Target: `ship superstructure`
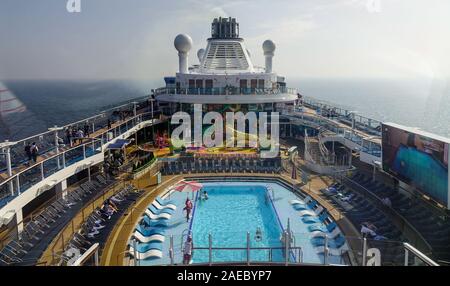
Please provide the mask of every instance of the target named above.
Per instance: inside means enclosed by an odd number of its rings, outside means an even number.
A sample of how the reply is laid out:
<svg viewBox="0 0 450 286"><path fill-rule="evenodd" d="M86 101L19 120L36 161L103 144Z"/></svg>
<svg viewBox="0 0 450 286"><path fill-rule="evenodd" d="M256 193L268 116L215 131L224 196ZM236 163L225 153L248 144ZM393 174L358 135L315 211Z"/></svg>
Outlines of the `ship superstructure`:
<svg viewBox="0 0 450 286"><path fill-rule="evenodd" d="M238 109L247 110L274 110L276 104L293 104L298 98L296 90L287 88L285 78L273 71L272 63L276 47L272 40L266 40L262 45L262 51L265 57L265 67L258 67L253 64L250 54L245 45L244 39L239 37L239 25L234 18L219 18L212 21L211 36L207 41L207 46L197 51L198 63L189 67L190 51L193 44L191 37L185 34L180 34L175 38L174 43L179 59L179 69L175 77L165 77L166 86L155 91L155 97L160 103L168 102L171 111L178 109L176 103L193 104L197 103L204 104L214 104L214 110L223 110L227 105L238 104Z"/></svg>

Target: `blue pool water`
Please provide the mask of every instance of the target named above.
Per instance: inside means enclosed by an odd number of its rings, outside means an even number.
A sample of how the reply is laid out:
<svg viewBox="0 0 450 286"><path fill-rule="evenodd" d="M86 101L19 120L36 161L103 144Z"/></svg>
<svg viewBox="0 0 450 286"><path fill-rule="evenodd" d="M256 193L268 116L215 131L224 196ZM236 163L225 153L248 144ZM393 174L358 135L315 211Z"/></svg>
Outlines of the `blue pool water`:
<svg viewBox="0 0 450 286"><path fill-rule="evenodd" d="M170 191L163 197L172 201L178 207L171 218L167 220L167 225L164 229L166 238L162 246L163 257L156 259L146 259L139 262L141 266L160 265L167 265L172 263L169 253L171 237L173 238L174 264L181 264L183 260L183 247L188 231L191 230L194 244L193 263L204 263L209 261L209 249L197 249L201 247L209 248L208 234L212 234L212 248L227 248L227 249L213 250L212 257L212 263L229 262L241 262L247 260L247 231L250 235L250 248L266 247L281 247L280 237L282 232L289 227L294 237L293 247L297 247L296 250L291 250L290 261L294 262L300 260L305 263L319 264L324 262L324 257L322 253L318 253L312 243L309 227L313 225L320 227L326 227L321 223L308 224L303 222L297 210L291 206L290 200L300 199L298 195L279 183L270 181L257 181L249 182L241 179L234 181L221 181L201 182L203 186L202 191L206 189L210 198L206 201L198 199L200 193L190 193ZM269 261L269 250L253 249L249 252L251 262L264 261ZM187 196L194 201L194 211L190 220L186 221L186 214L183 209ZM272 252L272 261L284 261L282 250L278 249ZM337 264L344 264L345 262L341 256L331 256L327 257L330 263ZM263 236L258 242L255 238L256 230L259 226ZM272 199L267 203L265 195L269 188ZM239 250L229 248L244 248Z"/></svg>
<svg viewBox="0 0 450 286"><path fill-rule="evenodd" d="M244 185L208 184L203 187L202 192L207 191L209 198L203 201L198 197L191 228L195 247L209 247L209 234L211 234L213 247L230 247L247 248L247 232L250 232L250 247L281 247L280 237L283 231L270 199L266 195L267 189L260 185ZM214 250L211 259L215 262L247 261L247 250L228 250ZM261 249L250 251L250 260L255 261L268 261L269 251ZM209 250L195 250L193 258L193 263L200 263L209 261ZM273 251L272 255L274 261L283 261L281 249ZM256 239L256 232L259 227L262 233L261 239Z"/></svg>

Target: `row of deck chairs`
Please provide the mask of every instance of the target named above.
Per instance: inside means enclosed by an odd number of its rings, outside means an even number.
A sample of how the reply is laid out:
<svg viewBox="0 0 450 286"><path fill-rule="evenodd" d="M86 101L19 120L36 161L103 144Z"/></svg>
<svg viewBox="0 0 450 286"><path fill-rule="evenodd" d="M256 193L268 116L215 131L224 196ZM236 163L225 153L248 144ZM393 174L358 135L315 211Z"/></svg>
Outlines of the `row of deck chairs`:
<svg viewBox="0 0 450 286"><path fill-rule="evenodd" d="M98 175L95 180L88 181L80 185L80 187L72 191L67 192L67 195L56 200L45 208L39 213L33 216L32 220L25 222L22 232L14 239L9 242L0 252L0 264L5 264L7 265L22 262L33 248L56 227L64 221L72 208L78 207L97 194L99 189L105 188L109 183L104 176Z"/></svg>
<svg viewBox="0 0 450 286"><path fill-rule="evenodd" d="M363 186L380 198L389 198L392 204L392 208L400 214L412 224L414 228L420 232L427 242L431 245L433 252L433 256L439 259L446 260L450 259L450 220L445 220L439 217L439 214L433 211L430 206L420 199L414 199L380 182L373 182L370 177L360 173L356 173L352 178L352 180Z"/></svg>
<svg viewBox="0 0 450 286"><path fill-rule="evenodd" d="M108 226L111 215L105 212L103 208L97 207L85 220L79 231L74 234L67 246L60 262L63 265L67 265L74 260L74 255L81 255L85 252L95 243L97 239L102 233L104 229ZM108 198L110 200L120 209L127 199L127 198L135 189L133 185L129 184L122 189L122 190Z"/></svg>
<svg viewBox="0 0 450 286"><path fill-rule="evenodd" d="M281 173L281 161L277 159L255 160L257 159L242 160L236 159L232 160L220 159L205 159L203 160L185 160L168 162L163 166L162 173L166 175L170 175L182 173L233 173Z"/></svg>
<svg viewBox="0 0 450 286"><path fill-rule="evenodd" d="M403 237L401 232L393 223L383 211L376 207L364 197L341 184L336 183L321 192L326 196L333 197L338 200L345 202L352 206L352 209L344 213L357 228L361 228L364 222L369 222L376 226L376 234L385 238L382 240L368 239L369 246L379 248L382 254L382 262L386 265L401 265L404 261L404 250L401 242L405 241L405 238Z"/></svg>

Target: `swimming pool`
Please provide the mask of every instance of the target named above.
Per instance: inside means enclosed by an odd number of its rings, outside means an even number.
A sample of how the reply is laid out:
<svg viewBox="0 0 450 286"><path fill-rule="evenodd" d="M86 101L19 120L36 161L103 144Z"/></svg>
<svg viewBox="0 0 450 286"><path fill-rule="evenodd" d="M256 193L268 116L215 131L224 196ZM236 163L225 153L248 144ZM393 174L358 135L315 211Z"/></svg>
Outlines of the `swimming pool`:
<svg viewBox="0 0 450 286"><path fill-rule="evenodd" d="M280 240L283 230L271 201L266 187L259 185L232 185L212 183L205 183L202 192L206 191L209 195L207 200L201 199L202 195L198 193L191 229L193 235L194 247L209 248L209 235L211 235L212 248L227 248L212 251L212 261L217 262L230 262L247 261L247 249L235 250L230 248L247 248L247 231L250 236L250 247L283 247ZM269 250L258 249L250 252L250 261L269 261ZM193 263L203 263L209 261L209 249L194 251ZM272 254L273 261L282 261L282 250L275 250ZM261 235L256 234L259 229Z"/></svg>
<svg viewBox="0 0 450 286"><path fill-rule="evenodd" d="M311 218L317 220L318 216L303 217L301 213L306 210L311 212L314 210L305 204L302 212L291 204L293 200L301 200L305 197L295 193L286 185L275 180L253 180L249 178L236 178L225 180L218 178L210 178L206 181L198 180L203 186L201 190L196 193L189 193L173 191L168 191L164 197L178 207L165 222L164 233L165 239L162 243L162 257L155 259L146 259L140 260L139 265L156 265L181 264L183 260L183 246L189 232L192 234L194 247L192 263L209 263L209 235L211 234L212 255L211 259L213 263L240 262L247 261L247 232L249 233L250 249L250 262L284 262L282 244L280 239L283 232L289 229L293 238L289 259L292 262L320 264L325 262L321 238L313 237L313 232L317 233L317 229L331 237L331 230L327 230L327 225L336 223L332 221L326 225L322 222L315 221L311 224L305 221ZM194 202L194 208L191 219L187 221L183 209L187 196ZM327 258L328 263L337 264L346 264L344 256L335 254L340 251L333 251ZM208 200L200 200L201 194L206 190L208 194ZM255 235L258 228L261 234L260 239ZM334 247L334 240L330 239L331 247ZM279 248L271 250L254 248ZM169 256L172 248L173 259Z"/></svg>

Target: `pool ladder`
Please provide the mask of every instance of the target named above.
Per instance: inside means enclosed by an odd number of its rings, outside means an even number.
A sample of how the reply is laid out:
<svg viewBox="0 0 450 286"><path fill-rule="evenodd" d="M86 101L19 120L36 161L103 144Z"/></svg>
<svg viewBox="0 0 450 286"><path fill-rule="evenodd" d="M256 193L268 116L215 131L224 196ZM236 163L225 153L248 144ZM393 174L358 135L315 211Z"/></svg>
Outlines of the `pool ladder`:
<svg viewBox="0 0 450 286"><path fill-rule="evenodd" d="M186 230L183 230L181 237L181 252L184 253L184 241L188 239L187 238L192 232L188 229L184 229Z"/></svg>

